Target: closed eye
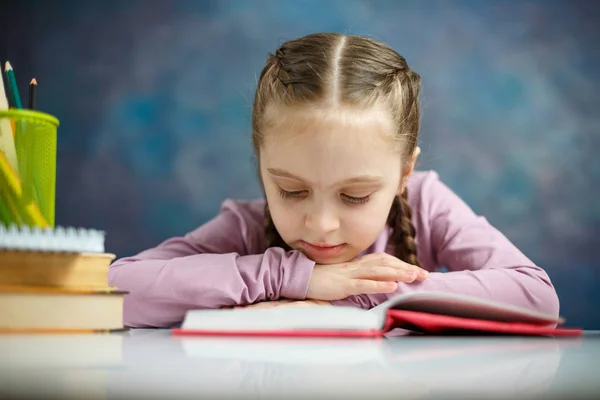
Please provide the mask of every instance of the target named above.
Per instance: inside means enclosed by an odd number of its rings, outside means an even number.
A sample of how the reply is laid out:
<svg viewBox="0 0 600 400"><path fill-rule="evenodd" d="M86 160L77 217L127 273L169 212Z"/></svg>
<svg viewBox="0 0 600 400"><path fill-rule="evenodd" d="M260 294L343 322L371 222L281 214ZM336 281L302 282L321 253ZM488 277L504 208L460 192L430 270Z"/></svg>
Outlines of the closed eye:
<svg viewBox="0 0 600 400"><path fill-rule="evenodd" d="M300 198L305 197L308 193L309 192L305 190L295 191L287 191L280 188L279 189L279 193L281 197L285 199L294 198Z"/></svg>
<svg viewBox="0 0 600 400"><path fill-rule="evenodd" d="M342 193L340 196L343 201L349 204L362 204L366 203L371 199L372 195L372 194L366 195L368 196L358 197L350 196Z"/></svg>

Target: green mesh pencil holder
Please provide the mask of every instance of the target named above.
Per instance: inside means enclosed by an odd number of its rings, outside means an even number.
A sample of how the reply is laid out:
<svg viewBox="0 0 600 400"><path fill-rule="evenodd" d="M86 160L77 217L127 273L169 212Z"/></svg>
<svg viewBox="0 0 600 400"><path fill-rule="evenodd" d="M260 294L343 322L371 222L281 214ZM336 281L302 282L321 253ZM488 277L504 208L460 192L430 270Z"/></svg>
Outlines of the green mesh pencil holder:
<svg viewBox="0 0 600 400"><path fill-rule="evenodd" d="M58 119L46 113L23 109L13 109L6 111L0 111L0 127L4 127L3 138L5 148L8 128L14 139L14 151L11 158L8 150L4 151L3 158L0 162L0 220L8 225L12 224L45 227L54 227L55 221L56 162L57 130L59 123ZM6 168L7 164L14 167L16 163L17 168Z"/></svg>

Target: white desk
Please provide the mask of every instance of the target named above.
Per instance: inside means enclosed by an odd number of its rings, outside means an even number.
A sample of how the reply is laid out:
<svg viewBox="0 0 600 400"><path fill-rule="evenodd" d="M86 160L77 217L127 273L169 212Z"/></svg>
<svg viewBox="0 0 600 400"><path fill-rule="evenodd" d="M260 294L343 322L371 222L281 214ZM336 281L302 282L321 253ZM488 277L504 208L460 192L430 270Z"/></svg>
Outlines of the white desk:
<svg viewBox="0 0 600 400"><path fill-rule="evenodd" d="M120 399L233 398L311 399L450 398L464 399L523 398L600 398L600 332L589 332L584 338L568 339L506 337L405 337L386 339L240 339L185 337L172 337L167 330L136 330L125 333L106 335L0 335L0 398Z"/></svg>

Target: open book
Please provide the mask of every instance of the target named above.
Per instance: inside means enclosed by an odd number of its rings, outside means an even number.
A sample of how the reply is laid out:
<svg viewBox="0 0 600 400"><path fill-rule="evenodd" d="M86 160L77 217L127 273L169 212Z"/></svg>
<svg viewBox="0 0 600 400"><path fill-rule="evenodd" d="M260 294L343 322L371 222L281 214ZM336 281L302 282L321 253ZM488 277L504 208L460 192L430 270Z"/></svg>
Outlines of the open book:
<svg viewBox="0 0 600 400"><path fill-rule="evenodd" d="M204 310L189 310L180 328L173 329L173 334L178 335L257 336L309 336L332 337L379 337L396 328L406 329L414 332L439 334L454 333L483 333L529 335L577 336L582 334L582 330L575 328L556 328L565 320L553 316L513 306L469 296L435 292L416 292L396 296L370 310L351 307L329 307L328 306L255 308Z"/></svg>

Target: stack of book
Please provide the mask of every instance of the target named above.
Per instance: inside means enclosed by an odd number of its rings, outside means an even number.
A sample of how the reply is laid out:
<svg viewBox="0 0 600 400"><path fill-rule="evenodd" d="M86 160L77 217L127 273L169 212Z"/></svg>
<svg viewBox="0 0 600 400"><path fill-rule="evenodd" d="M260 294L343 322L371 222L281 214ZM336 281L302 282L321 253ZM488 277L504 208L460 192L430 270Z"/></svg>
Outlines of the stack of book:
<svg viewBox="0 0 600 400"><path fill-rule="evenodd" d="M6 60L5 71L7 80L6 91L3 78L0 72L0 332L41 332L56 331L63 332L102 331L122 329L123 292L108 287L108 268L115 255L104 253L104 233L96 230L55 227L54 215L55 195L57 118L36 111L37 80L32 78L29 88L29 101L26 108L21 100L13 66Z"/></svg>
<svg viewBox="0 0 600 400"><path fill-rule="evenodd" d="M115 255L104 252L104 233L93 229L57 228L43 228L13 225L8 227L0 223L0 333L21 332L87 332L110 331L123 329L122 318L124 292L108 286L108 268Z"/></svg>

